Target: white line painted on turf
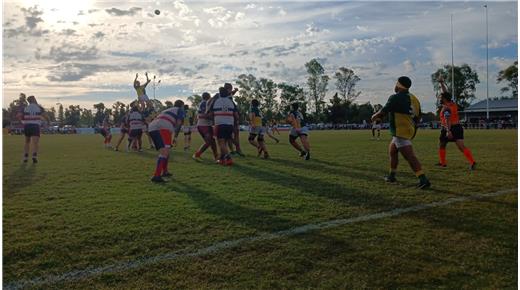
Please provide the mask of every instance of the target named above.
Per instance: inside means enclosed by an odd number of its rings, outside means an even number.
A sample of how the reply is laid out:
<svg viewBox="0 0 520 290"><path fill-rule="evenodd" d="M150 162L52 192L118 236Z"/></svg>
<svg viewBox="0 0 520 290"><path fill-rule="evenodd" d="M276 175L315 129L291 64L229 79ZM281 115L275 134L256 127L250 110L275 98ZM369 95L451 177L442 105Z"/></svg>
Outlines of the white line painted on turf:
<svg viewBox="0 0 520 290"><path fill-rule="evenodd" d="M517 189L510 189L490 193L452 198L441 201L418 205L405 208L399 208L388 211L356 217L345 219L341 219L306 225L276 232L241 238L239 239L220 242L207 247L191 251L187 250L168 253L151 257L145 257L130 261L125 261L110 265L67 272L59 275L52 275L26 280L21 280L5 284L4 289L18 289L26 287L65 282L92 277L96 275L121 272L146 266L162 262L172 261L180 258L191 257L197 257L212 254L219 251L236 247L247 243L277 239L305 233L312 231L320 230L338 227L344 225L396 216L411 212L415 212L432 208L439 207L461 202L499 196L517 191Z"/></svg>

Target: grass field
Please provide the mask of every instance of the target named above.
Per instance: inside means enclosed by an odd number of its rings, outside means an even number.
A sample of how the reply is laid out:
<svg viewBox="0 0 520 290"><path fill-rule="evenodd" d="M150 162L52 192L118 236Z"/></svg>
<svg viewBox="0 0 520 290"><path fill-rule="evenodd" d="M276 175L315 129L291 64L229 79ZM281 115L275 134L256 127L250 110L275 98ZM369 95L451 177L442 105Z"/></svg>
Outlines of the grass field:
<svg viewBox="0 0 520 290"><path fill-rule="evenodd" d="M448 148L448 168L436 168L432 165L437 162L437 131L420 131L413 145L432 184L432 189L424 191L414 189L416 179L402 158L398 175L399 185L386 185L382 178L388 169L387 146L390 137L383 131L384 141L370 141L370 131L323 131L311 133L312 161L301 160L287 142L286 133L282 133L282 143L275 145L268 139L272 160L258 159L242 133L242 144L248 157L235 159L235 164L231 169L211 164L209 151L204 157L209 161L199 164L190 159L191 154L175 149L169 166L175 177L163 185L150 184L149 179L155 166L156 152L149 150L142 153L116 152L102 149L102 136L43 136L39 165L21 165L22 136L3 136L3 285L9 287L28 286L38 288L92 289L99 288L137 289L166 288L348 288L352 289L367 288L517 288L517 131L465 131L467 145L471 148L478 163L478 171L470 172L463 156L451 143ZM510 189L514 191L494 197L471 199L386 217L364 220L290 235L278 234L270 238L253 238L298 227L327 221L354 218L456 198L497 192ZM231 241L232 246L218 247L222 241ZM200 145L200 137L194 134L194 145Z"/></svg>

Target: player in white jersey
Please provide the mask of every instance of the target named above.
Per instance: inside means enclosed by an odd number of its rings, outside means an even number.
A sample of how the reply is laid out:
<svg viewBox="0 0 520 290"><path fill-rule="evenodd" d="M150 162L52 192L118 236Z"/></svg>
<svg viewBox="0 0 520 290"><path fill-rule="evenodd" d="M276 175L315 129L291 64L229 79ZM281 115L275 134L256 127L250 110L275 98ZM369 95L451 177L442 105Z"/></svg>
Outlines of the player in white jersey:
<svg viewBox="0 0 520 290"><path fill-rule="evenodd" d="M111 141L112 137L111 130L111 126L109 122L108 115L104 120L101 128L100 129L100 133L104 138L104 147L107 148L112 148Z"/></svg>
<svg viewBox="0 0 520 290"><path fill-rule="evenodd" d="M222 86L219 90L219 97L214 100L211 104L210 111L210 117L213 117L217 137L220 149L220 163L223 165L231 165L233 164L227 144L233 138L234 126L238 118L238 114L236 105L229 96L228 91Z"/></svg>
<svg viewBox="0 0 520 290"><path fill-rule="evenodd" d="M174 107L162 111L148 126L149 133L154 143L155 148L159 151L159 154L155 171L151 181L154 182L164 182L163 177L169 177L173 175L168 170L169 153L172 140L172 134L181 127L184 116L183 103L180 99L174 102Z"/></svg>
<svg viewBox="0 0 520 290"><path fill-rule="evenodd" d="M41 127L44 110L37 102L34 96L29 96L27 100L29 104L21 109L17 116L21 121L24 126L24 133L25 137L24 152L23 162L26 163L28 162L29 151L32 143L32 159L33 163L38 163L38 154L40 134L40 127ZM23 93L19 97L26 97Z"/></svg>
<svg viewBox="0 0 520 290"><path fill-rule="evenodd" d="M193 155L192 158L197 161L201 161L202 160L201 156L207 148L211 148L215 160L218 160L218 154L215 140L213 134L213 121L206 112L208 103L211 97L209 93L206 92L202 94L202 101L199 106L197 112L197 129L202 138L203 138L204 142L199 148Z"/></svg>
<svg viewBox="0 0 520 290"><path fill-rule="evenodd" d="M135 104L132 108L130 113L128 117L129 129L130 129L129 136L131 140L129 147L132 148L134 144L137 144L137 148L140 153L142 150L142 139L143 129L145 125L144 118L138 109L138 108Z"/></svg>

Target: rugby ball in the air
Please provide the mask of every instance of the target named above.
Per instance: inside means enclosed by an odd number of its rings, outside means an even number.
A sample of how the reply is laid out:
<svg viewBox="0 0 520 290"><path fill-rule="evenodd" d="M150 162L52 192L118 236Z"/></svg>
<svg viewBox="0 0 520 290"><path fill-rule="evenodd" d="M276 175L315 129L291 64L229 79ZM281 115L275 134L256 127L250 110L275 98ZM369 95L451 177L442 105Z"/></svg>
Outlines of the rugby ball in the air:
<svg viewBox="0 0 520 290"><path fill-rule="evenodd" d="M153 12L157 15L161 14L160 13L160 10L156 10Z"/></svg>

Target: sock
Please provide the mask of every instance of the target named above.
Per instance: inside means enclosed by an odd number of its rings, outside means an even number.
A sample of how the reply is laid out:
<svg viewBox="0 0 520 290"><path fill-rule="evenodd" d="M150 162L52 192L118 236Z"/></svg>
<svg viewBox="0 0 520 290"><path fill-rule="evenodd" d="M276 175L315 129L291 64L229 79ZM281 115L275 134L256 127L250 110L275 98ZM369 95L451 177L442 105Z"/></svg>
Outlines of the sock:
<svg viewBox="0 0 520 290"><path fill-rule="evenodd" d="M463 152L463 153L466 158L470 163L471 164L473 164L475 162L473 158L472 154L469 148L465 148Z"/></svg>
<svg viewBox="0 0 520 290"><path fill-rule="evenodd" d="M440 148L439 151L439 158L440 162L442 165L446 165L446 149L444 148Z"/></svg>
<svg viewBox="0 0 520 290"><path fill-rule="evenodd" d="M154 177L160 176L163 168L163 164L166 160L166 158L160 155L158 158L156 168L154 175Z"/></svg>
<svg viewBox="0 0 520 290"><path fill-rule="evenodd" d="M235 148L236 146L236 150L237 152L241 152L240 145L236 145Z"/></svg>
<svg viewBox="0 0 520 290"><path fill-rule="evenodd" d="M389 173L389 177L391 177L395 178L397 169L393 169L391 168Z"/></svg>
<svg viewBox="0 0 520 290"><path fill-rule="evenodd" d="M32 157L35 158L37 157L37 152L33 152Z"/></svg>
<svg viewBox="0 0 520 290"><path fill-rule="evenodd" d="M169 172L168 171L168 165L169 157L170 156L166 157L164 162L163 163L163 173Z"/></svg>
<svg viewBox="0 0 520 290"><path fill-rule="evenodd" d="M27 158L28 158L29 153L28 155L28 153L24 153L24 157Z"/></svg>

